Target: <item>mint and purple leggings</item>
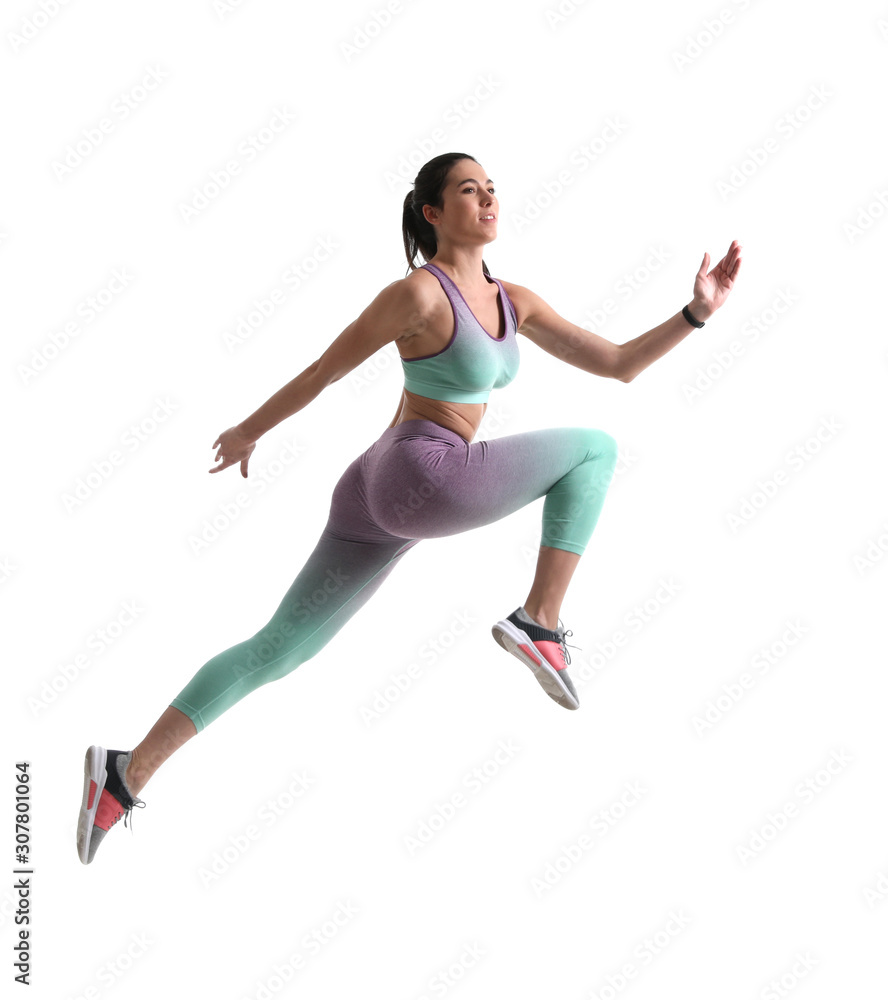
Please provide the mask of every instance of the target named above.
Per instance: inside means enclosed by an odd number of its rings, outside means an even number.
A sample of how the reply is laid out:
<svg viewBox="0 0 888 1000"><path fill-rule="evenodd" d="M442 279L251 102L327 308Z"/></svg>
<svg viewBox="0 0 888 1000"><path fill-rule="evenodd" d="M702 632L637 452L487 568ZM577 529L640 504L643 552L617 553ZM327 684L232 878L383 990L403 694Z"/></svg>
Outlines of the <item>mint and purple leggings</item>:
<svg viewBox="0 0 888 1000"><path fill-rule="evenodd" d="M410 420L385 430L377 441L350 463L333 490L328 520L314 549L267 624L248 639L214 656L199 670L171 704L191 718L199 732L257 687L281 678L318 653L377 590L404 554L421 540L452 535L492 523L543 497L541 544L582 555L596 524L616 466L616 441L603 430L574 427L548 428L473 443L430 420Z"/></svg>

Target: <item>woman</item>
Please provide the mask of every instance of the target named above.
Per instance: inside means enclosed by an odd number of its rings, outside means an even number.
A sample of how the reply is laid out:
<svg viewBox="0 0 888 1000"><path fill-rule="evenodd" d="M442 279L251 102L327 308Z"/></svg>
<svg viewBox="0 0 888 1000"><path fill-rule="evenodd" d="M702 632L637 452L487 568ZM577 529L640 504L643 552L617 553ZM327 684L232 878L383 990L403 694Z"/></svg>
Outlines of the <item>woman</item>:
<svg viewBox="0 0 888 1000"><path fill-rule="evenodd" d="M350 463L334 488L328 520L315 548L269 622L251 638L213 657L197 672L135 749L127 753L91 746L86 754L83 799L77 831L80 861L90 863L109 828L143 801L136 797L159 766L183 744L255 688L287 674L321 650L376 591L407 551L421 539L447 536L493 522L544 496L542 539L534 580L525 603L491 628L497 642L531 669L545 692L561 706L575 710L580 703L566 668L570 661L558 613L569 583L597 521L616 464L616 441L602 430L558 427L473 443L491 389L506 386L518 371L518 332L550 353L587 372L628 382L709 318L724 302L741 267L737 241L709 274L707 253L696 276L692 302L661 325L625 344L618 346L565 320L532 291L491 277L481 254L496 237L499 207L493 184L480 164L468 154L447 152L423 165L403 206L403 234L409 269L407 276L388 285L320 357L242 423L219 434L213 474L238 463L245 478L256 440L393 340L401 355L406 385L392 423L370 447ZM428 263L416 267L417 251Z"/></svg>

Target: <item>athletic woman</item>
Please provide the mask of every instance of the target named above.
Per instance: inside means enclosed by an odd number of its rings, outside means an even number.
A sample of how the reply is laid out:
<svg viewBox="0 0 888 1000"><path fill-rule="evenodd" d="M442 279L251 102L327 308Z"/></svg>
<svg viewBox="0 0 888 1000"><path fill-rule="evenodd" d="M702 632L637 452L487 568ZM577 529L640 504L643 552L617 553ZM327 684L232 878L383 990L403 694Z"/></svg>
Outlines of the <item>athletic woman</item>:
<svg viewBox="0 0 888 1000"><path fill-rule="evenodd" d="M375 442L349 464L333 491L328 520L312 553L266 625L248 639L216 655L201 667L132 752L88 748L77 838L80 861L89 864L108 829L144 802L137 797L153 773L181 746L257 687L285 676L320 651L373 594L418 540L448 536L492 523L544 496L541 543L534 579L525 602L491 628L497 643L529 668L548 696L561 706L575 710L580 703L566 668L570 661L559 612L570 581L597 522L616 465L617 443L604 430L576 427L548 428L472 443L492 390L511 383L519 364L517 333L580 370L627 383L703 323L723 304L741 267L739 243L708 273L708 252L696 274L692 302L661 325L620 346L565 320L530 289L491 277L481 253L496 238L500 205L484 168L469 154L447 152L423 165L403 205L403 237L409 268L407 276L388 285L313 363L242 422L217 436L214 474L237 463L244 478L257 440L393 340L401 356L406 384L393 421ZM327 597L322 603L311 598L320 589ZM416 266L417 252L427 263Z"/></svg>

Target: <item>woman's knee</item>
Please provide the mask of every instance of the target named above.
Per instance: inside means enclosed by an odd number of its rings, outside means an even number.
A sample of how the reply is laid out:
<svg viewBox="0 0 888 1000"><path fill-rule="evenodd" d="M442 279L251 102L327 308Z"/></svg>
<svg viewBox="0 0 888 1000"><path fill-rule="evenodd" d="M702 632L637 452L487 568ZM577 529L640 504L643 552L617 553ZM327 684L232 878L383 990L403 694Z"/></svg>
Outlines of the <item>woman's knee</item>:
<svg viewBox="0 0 888 1000"><path fill-rule="evenodd" d="M584 468L586 474L583 495L584 500L602 497L607 492L614 476L618 454L618 444L611 434L599 429L587 429L588 456Z"/></svg>
<svg viewBox="0 0 888 1000"><path fill-rule="evenodd" d="M252 683L256 686L278 679L290 672L299 664L293 660L300 641L294 622L288 619L280 620L273 619L244 643L244 654L239 665L244 675L250 677Z"/></svg>
<svg viewBox="0 0 888 1000"><path fill-rule="evenodd" d="M589 458L615 467L618 453L618 445L615 438L607 432L601 429L583 428L585 442L589 452Z"/></svg>

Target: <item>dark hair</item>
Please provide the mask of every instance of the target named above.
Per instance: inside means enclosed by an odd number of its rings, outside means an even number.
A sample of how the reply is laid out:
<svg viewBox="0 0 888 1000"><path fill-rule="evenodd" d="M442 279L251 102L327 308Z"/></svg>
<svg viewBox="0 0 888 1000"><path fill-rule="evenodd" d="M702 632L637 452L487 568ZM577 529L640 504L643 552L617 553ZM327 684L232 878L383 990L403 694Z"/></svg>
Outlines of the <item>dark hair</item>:
<svg viewBox="0 0 888 1000"><path fill-rule="evenodd" d="M403 202L402 228L404 245L410 272L418 267L415 261L418 252L427 262L437 253L437 240L434 226L423 216L422 207L427 203L439 209L443 208L443 190L452 165L465 158L477 162L470 154L452 152L442 154L430 160L421 167L415 178L413 190L407 193ZM490 275L486 263L482 260L483 273Z"/></svg>

